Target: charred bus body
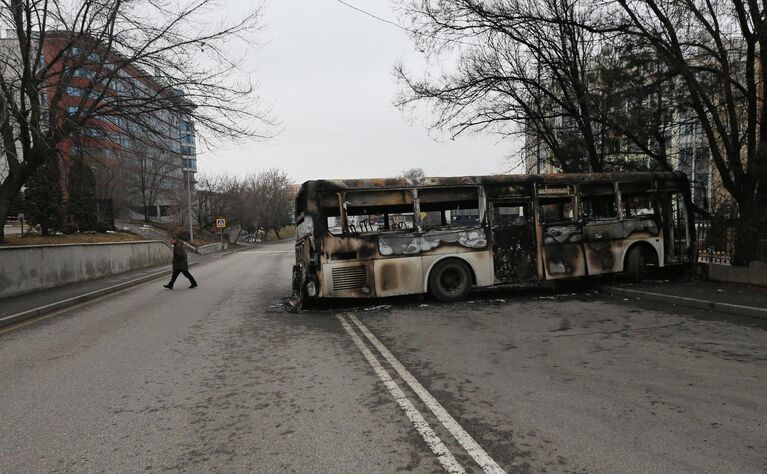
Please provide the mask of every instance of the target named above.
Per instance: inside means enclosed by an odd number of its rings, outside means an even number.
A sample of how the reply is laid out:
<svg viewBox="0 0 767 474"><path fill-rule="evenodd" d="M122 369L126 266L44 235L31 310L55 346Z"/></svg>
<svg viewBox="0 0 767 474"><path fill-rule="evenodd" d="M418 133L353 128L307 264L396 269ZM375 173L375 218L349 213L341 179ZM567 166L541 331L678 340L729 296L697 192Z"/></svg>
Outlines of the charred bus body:
<svg viewBox="0 0 767 474"><path fill-rule="evenodd" d="M695 252L689 185L684 173L632 173L525 175L427 178L417 184L406 179L308 181L302 185L296 199L296 262L293 272L294 295L300 299L320 297L380 297L429 292L442 302L463 299L472 287L583 277L622 271L639 280L647 267L691 263Z"/></svg>

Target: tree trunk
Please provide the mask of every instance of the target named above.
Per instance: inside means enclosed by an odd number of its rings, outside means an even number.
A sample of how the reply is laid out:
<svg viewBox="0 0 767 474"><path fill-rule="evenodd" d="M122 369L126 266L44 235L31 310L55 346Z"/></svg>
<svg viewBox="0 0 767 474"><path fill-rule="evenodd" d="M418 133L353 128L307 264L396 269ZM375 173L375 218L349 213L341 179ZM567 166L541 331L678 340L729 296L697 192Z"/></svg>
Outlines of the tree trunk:
<svg viewBox="0 0 767 474"><path fill-rule="evenodd" d="M759 240L758 224L759 219L758 212L754 212L755 208L755 203L746 201L742 202L738 201L738 210L739 208L737 223L735 227L734 246L734 250L732 260L732 264L738 266L747 266L750 261L755 258Z"/></svg>
<svg viewBox="0 0 767 474"><path fill-rule="evenodd" d="M20 173L13 177L6 177L4 181L0 183L0 220L2 224L0 227L0 243L4 243L4 223L13 200L18 194L24 182L27 178L27 174Z"/></svg>
<svg viewBox="0 0 767 474"><path fill-rule="evenodd" d="M0 220L2 220L2 225L0 225L0 244L4 243L4 225L6 216L8 212L9 206L10 208L11 199L4 195L0 195Z"/></svg>
<svg viewBox="0 0 767 474"><path fill-rule="evenodd" d="M273 230L277 239L278 240L282 240L282 239L279 233L280 229L279 226L275 226L277 227L273 227Z"/></svg>

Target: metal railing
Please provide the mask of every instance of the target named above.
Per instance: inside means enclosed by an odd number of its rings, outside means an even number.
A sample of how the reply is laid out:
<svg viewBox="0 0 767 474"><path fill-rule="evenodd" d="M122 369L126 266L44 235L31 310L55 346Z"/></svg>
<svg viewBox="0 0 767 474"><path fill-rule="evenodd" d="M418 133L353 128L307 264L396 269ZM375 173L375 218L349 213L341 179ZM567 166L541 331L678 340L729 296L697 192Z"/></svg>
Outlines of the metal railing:
<svg viewBox="0 0 767 474"><path fill-rule="evenodd" d="M735 240L734 227L722 221L714 221L698 217L695 223L697 244L697 261L701 263L707 263L727 265L731 264L734 251L734 244Z"/></svg>

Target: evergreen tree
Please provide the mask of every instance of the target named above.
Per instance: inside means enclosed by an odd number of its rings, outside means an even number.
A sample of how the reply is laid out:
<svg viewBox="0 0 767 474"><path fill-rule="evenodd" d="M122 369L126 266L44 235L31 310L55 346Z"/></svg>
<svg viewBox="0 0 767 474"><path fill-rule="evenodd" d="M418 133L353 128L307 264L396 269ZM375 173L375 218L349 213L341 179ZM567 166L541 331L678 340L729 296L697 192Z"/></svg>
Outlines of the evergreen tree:
<svg viewBox="0 0 767 474"><path fill-rule="evenodd" d="M43 235L49 235L50 231L62 230L63 223L60 212L62 204L62 194L60 184L60 172L58 159L49 159L42 166L38 168L28 181L25 193L27 205L27 219L31 225L39 225Z"/></svg>
<svg viewBox="0 0 767 474"><path fill-rule="evenodd" d="M70 222L76 224L80 230L96 230L96 224L98 220L97 207L97 199L95 189L95 177L91 168L81 159L75 159L74 163L70 169L68 179L69 198L68 213L70 217Z"/></svg>

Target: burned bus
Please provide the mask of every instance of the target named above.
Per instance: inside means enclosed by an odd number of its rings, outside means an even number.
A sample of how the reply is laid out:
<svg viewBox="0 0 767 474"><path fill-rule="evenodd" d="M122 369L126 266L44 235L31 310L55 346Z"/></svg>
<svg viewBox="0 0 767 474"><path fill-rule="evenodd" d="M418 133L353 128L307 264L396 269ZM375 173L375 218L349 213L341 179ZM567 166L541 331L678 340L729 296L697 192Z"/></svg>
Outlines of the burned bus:
<svg viewBox="0 0 767 474"><path fill-rule="evenodd" d="M296 199L296 261L293 271L294 296L302 301L308 298L364 298L429 293L442 302L464 299L471 288L583 277L622 272L637 281L651 268L693 262L695 240L688 179L682 172L631 172L594 174L507 175L467 177L426 178L416 183L406 179L316 180L303 183Z"/></svg>

